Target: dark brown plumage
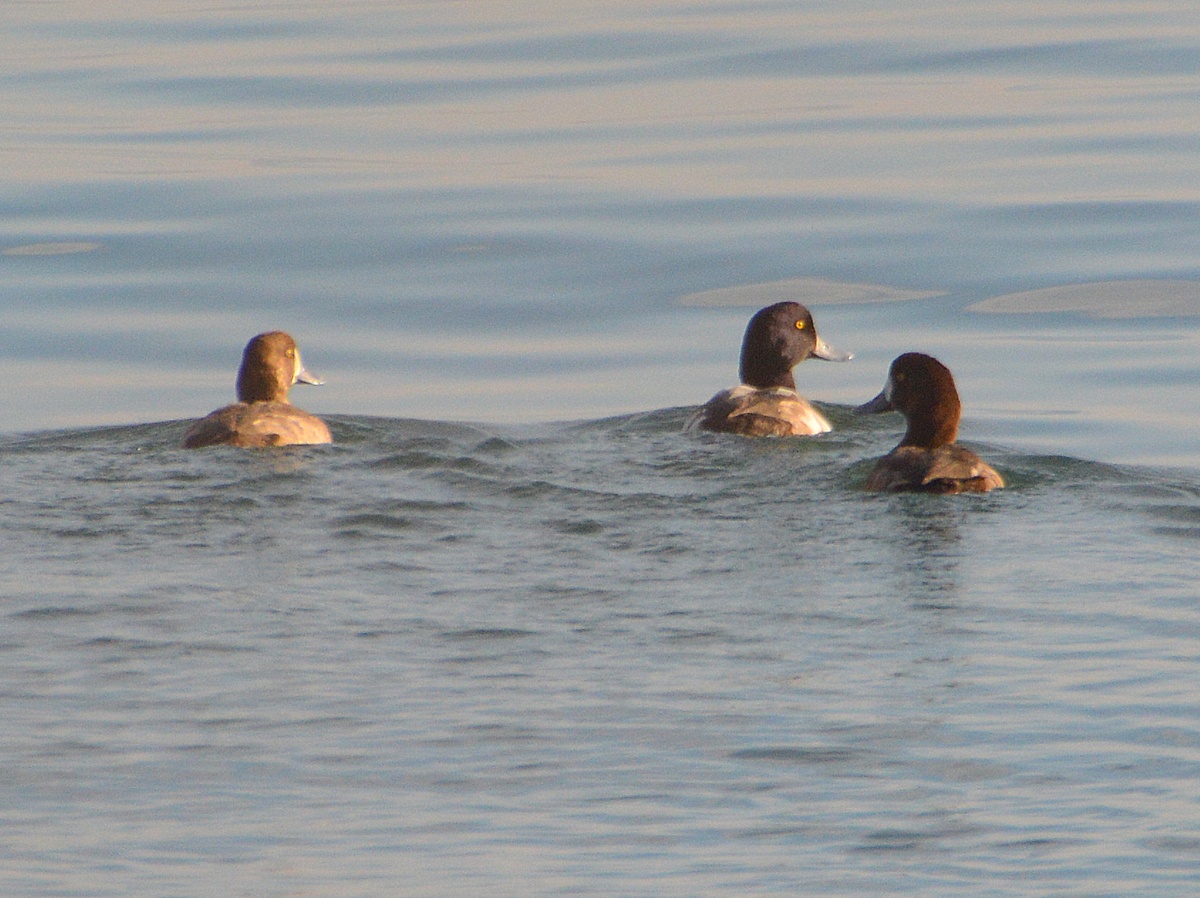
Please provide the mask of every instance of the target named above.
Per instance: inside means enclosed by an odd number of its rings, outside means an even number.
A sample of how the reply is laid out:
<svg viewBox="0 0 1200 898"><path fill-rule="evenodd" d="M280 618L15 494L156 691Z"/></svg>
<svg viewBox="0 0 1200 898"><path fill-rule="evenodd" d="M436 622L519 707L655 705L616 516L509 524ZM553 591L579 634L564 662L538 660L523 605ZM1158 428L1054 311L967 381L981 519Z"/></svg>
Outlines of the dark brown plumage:
<svg viewBox="0 0 1200 898"><path fill-rule="evenodd" d="M906 353L893 360L883 392L855 410L860 413L874 413L892 410L900 411L908 421L905 436L893 451L879 460L865 483L865 489L879 491L916 491L947 494L966 492L984 492L1005 486L1001 476L974 453L955 442L961 415L961 403L950 370L933 357L920 353Z"/></svg>

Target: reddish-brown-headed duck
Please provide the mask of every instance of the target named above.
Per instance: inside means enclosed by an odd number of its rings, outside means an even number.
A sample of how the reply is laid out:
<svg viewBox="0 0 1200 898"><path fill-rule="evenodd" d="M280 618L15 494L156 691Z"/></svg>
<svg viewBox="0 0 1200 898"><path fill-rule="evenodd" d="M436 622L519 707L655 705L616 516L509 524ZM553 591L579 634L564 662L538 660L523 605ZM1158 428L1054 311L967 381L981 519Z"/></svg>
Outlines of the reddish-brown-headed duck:
<svg viewBox="0 0 1200 898"><path fill-rule="evenodd" d="M865 489L881 491L916 491L938 493L984 492L1005 486L1001 476L974 453L955 443L961 412L961 403L950 371L939 361L925 354L910 352L897 357L892 363L884 389L876 398L854 410L860 414L897 410L907 419L907 431L899 445L879 461L865 483Z"/></svg>
<svg viewBox="0 0 1200 898"><path fill-rule="evenodd" d="M797 302L783 302L761 309L751 318L744 336L740 365L741 385L719 392L696 412L686 425L686 430L704 430L733 433L749 436L791 436L824 433L832 430L829 421L797 392L792 368L809 357L832 361L847 361L851 355L833 349L818 336L809 310Z"/></svg>
<svg viewBox="0 0 1200 898"><path fill-rule="evenodd" d="M323 384L304 369L298 347L291 336L283 332L276 331L257 335L246 346L237 380L238 402L219 409L193 424L184 435L183 447L188 448L221 445L257 448L286 445L332 443L332 437L326 424L320 419L292 405L288 400L289 388L296 383Z"/></svg>

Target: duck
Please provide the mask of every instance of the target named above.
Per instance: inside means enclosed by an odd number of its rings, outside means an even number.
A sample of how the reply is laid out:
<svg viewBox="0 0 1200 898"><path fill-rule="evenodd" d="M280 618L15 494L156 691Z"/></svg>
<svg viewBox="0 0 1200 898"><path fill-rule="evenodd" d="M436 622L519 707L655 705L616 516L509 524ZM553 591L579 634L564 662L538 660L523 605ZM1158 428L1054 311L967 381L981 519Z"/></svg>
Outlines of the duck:
<svg viewBox="0 0 1200 898"><path fill-rule="evenodd" d="M288 394L291 386L298 383L321 385L323 381L313 376L304 368L298 346L290 335L280 330L258 334L246 345L237 379L238 402L220 408L192 424L186 432L182 444L184 448L197 448L218 445L258 448L289 445L324 444L333 442L326 422L290 404Z"/></svg>
<svg viewBox="0 0 1200 898"><path fill-rule="evenodd" d="M875 398L853 410L861 415L896 410L906 417L907 429L903 439L889 454L879 459L863 486L866 490L889 492L911 491L944 494L985 492L1005 486L1002 476L973 452L956 443L961 413L961 402L950 370L934 357L918 352L907 352L892 361L884 388Z"/></svg>
<svg viewBox="0 0 1200 898"><path fill-rule="evenodd" d="M750 320L743 339L739 371L741 384L718 393L693 414L685 426L686 431L701 430L739 434L745 436L795 436L825 433L832 429L828 420L797 392L792 369L809 357L830 361L848 361L853 355L833 349L817 334L811 312L799 302L785 301L760 309Z"/></svg>

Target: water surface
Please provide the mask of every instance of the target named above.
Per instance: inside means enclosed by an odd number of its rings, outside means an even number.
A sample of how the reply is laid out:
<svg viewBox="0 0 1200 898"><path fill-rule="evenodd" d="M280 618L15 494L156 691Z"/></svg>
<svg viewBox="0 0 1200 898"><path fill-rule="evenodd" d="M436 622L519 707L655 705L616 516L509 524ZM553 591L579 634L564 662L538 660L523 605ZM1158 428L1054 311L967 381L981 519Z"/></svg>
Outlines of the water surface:
<svg viewBox="0 0 1200 898"><path fill-rule="evenodd" d="M568 13L532 3L159 4L138 9L66 1L11 5L1 32L0 376L5 380L0 618L2 893L36 895L1193 895L1200 870L1200 736L1196 702L1198 497L1196 104L1200 96L1200 18L1191 3L841 4L608 0ZM1005 474L1007 490L958 499L868 496L858 486L903 428L895 415L858 419L848 409L877 393L892 357L911 348L936 354L954 370L966 406L961 436ZM796 376L837 428L818 440L752 440L680 433L690 408L734 381L741 330L755 307L786 295L809 303L824 338L857 356L849 365L803 364ZM331 422L336 444L271 453L177 449L186 421L230 400L240 349L254 332L289 329L326 385L293 397Z"/></svg>

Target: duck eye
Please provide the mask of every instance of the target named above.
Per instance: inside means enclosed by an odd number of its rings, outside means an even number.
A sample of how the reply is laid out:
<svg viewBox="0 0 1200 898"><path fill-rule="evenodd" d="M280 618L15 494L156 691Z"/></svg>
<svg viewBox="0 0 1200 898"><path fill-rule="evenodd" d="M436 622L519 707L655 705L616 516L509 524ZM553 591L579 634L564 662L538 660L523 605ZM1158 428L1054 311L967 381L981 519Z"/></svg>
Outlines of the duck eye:
<svg viewBox="0 0 1200 898"><path fill-rule="evenodd" d="M288 348L285 352L286 357L290 358L294 357L295 353L294 349Z"/></svg>
<svg viewBox="0 0 1200 898"><path fill-rule="evenodd" d="M794 325L797 330L801 330L805 329L806 325L806 321L802 320L797 320Z"/></svg>

